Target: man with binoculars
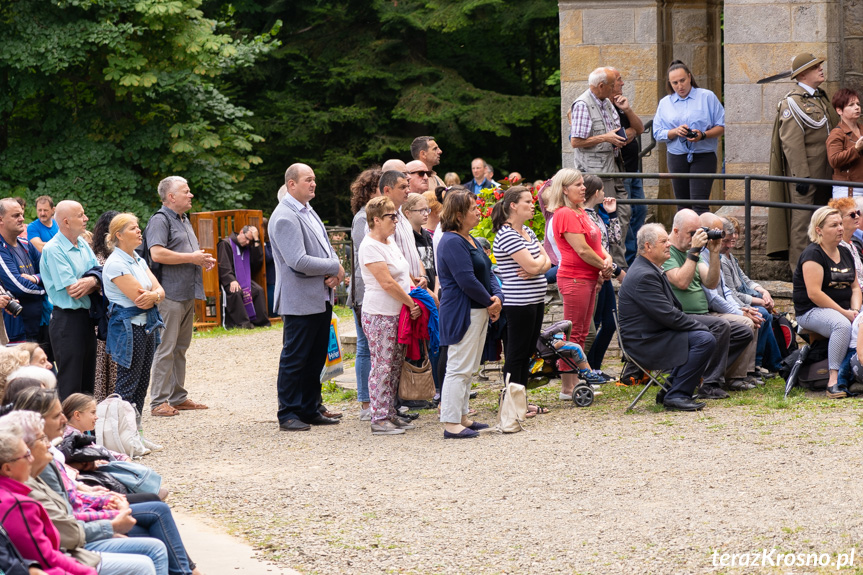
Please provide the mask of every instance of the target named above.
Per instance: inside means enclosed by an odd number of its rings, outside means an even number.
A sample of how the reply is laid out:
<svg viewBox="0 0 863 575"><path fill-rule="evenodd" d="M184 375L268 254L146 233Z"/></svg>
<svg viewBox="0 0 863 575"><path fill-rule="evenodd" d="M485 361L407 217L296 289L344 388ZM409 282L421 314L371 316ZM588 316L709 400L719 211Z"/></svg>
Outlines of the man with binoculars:
<svg viewBox="0 0 863 575"><path fill-rule="evenodd" d="M716 289L721 282L720 244L722 236L721 226L703 226L698 214L689 209L682 209L674 216L672 232L669 237L671 244L671 256L663 266L675 296L680 302L685 313L706 326L716 339L716 345L703 375L703 381L698 391L698 397L705 399L720 399L729 397L723 389L741 390L753 388L756 382L747 380L750 347L754 358L754 340L752 327L736 321L732 321L720 314L711 315L706 294L703 288ZM707 222L717 217L709 213L704 215Z"/></svg>

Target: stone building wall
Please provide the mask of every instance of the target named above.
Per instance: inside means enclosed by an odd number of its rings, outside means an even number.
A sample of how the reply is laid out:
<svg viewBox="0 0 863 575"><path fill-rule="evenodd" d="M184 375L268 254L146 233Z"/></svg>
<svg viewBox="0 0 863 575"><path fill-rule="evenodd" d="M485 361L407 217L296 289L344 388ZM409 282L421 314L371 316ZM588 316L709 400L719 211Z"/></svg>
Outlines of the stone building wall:
<svg viewBox="0 0 863 575"><path fill-rule="evenodd" d="M573 165L566 114L575 97L587 88L587 74L596 67L607 65L619 68L626 82L624 91L643 120L652 119L659 99L665 95L665 71L673 59L681 59L689 66L700 86L714 91L725 103L726 129L720 167L728 173L767 174L769 166L770 140L778 101L794 85L790 79L762 85L756 83L759 79L789 70L793 56L803 51L827 57L825 90L830 94L843 85L863 89L863 0L690 0L658 2L654 0L560 0L562 156L564 167ZM764 252L766 209L753 211L753 264L763 273L784 280L782 266L765 261ZM743 199L743 181L714 184L712 198ZM659 144L643 165L644 172L665 172L665 146ZM668 183L644 182L648 197L672 197ZM753 199L768 200L767 183L753 182ZM654 211L654 216L668 225L673 209ZM742 217L742 209L724 209L729 213Z"/></svg>

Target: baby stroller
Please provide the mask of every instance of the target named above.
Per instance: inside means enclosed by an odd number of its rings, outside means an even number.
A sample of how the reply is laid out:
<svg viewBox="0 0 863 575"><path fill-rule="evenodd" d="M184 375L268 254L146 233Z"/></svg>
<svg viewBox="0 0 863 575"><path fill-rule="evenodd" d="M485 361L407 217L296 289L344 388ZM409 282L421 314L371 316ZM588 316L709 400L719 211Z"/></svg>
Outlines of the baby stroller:
<svg viewBox="0 0 863 575"><path fill-rule="evenodd" d="M531 361L531 375L549 378L560 378L562 373L579 371L576 358L581 352L568 342L572 327L572 322L565 320L555 323L542 330L537 341L536 351ZM594 398L593 388L580 379L573 391L572 400L579 407L587 407L593 404ZM558 366L558 360L566 366L562 371Z"/></svg>

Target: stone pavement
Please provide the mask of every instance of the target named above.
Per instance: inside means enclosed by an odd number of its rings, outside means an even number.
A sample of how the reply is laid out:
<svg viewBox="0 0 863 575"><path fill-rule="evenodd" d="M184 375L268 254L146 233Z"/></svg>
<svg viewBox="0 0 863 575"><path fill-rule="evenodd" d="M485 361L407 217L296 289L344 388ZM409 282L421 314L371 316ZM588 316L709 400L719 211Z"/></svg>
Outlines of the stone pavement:
<svg viewBox="0 0 863 575"><path fill-rule="evenodd" d="M256 558L254 549L246 543L225 533L223 529L211 526L199 517L174 511L174 517L186 548L200 571L206 575L301 575L298 571L273 565Z"/></svg>

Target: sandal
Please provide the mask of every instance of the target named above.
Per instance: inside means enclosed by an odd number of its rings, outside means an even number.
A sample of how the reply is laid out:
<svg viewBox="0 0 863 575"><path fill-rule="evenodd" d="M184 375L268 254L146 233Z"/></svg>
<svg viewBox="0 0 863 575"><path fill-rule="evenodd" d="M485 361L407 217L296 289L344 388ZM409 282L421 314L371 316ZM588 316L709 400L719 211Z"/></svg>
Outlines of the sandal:
<svg viewBox="0 0 863 575"><path fill-rule="evenodd" d="M545 407L531 404L529 404L528 409L526 414L526 418L531 418L537 415L542 414L546 414L551 413L549 409Z"/></svg>
<svg viewBox="0 0 863 575"><path fill-rule="evenodd" d="M151 411L151 416L160 416L162 417L175 416L179 414L179 411L171 406L166 402L158 406Z"/></svg>

